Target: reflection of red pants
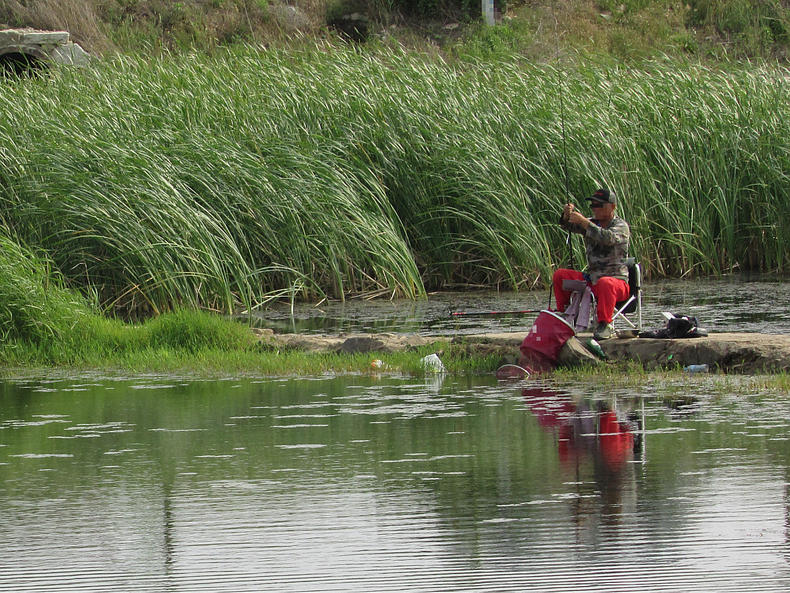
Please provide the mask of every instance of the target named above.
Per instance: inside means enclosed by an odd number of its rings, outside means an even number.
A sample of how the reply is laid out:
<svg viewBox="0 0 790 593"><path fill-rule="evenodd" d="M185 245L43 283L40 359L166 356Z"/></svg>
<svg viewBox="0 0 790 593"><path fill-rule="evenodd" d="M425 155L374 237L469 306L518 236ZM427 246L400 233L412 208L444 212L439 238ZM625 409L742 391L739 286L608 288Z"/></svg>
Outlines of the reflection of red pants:
<svg viewBox="0 0 790 593"><path fill-rule="evenodd" d="M609 411L601 414L599 420L598 443L603 459L612 470L620 469L625 462L632 458L634 443L634 435L627 427L619 422L614 412Z"/></svg>
<svg viewBox="0 0 790 593"><path fill-rule="evenodd" d="M631 292L628 283L622 279L606 276L602 276L596 284L590 285L597 302L597 322L611 323L615 305L617 302L626 300ZM570 269L556 269L553 278L553 287L558 311L563 312L569 304L572 292L562 289L562 283L565 279L585 281L582 272Z"/></svg>

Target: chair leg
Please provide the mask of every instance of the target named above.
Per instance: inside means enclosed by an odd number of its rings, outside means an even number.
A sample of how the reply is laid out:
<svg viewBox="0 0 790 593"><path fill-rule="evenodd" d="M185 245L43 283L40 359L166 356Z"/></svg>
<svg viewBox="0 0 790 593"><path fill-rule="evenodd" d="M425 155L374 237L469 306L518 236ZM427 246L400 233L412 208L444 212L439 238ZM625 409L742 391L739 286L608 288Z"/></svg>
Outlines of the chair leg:
<svg viewBox="0 0 790 593"><path fill-rule="evenodd" d="M638 312L638 330L641 332L643 328L642 315L642 298L641 291L639 291L637 296L638 300L638 306L637 304Z"/></svg>
<svg viewBox="0 0 790 593"><path fill-rule="evenodd" d="M619 309L615 311L612 320L613 321L619 317L622 317L632 328L636 327L627 316L624 311L637 297L631 296Z"/></svg>
<svg viewBox="0 0 790 593"><path fill-rule="evenodd" d="M643 326L642 315L642 305L641 290L635 296L631 296L615 313L613 316L613 321L619 317L621 317L630 327L639 331L642 331ZM636 309L630 313L637 313L638 320L636 324L629 318L629 314L624 313L625 308L629 306L636 299Z"/></svg>

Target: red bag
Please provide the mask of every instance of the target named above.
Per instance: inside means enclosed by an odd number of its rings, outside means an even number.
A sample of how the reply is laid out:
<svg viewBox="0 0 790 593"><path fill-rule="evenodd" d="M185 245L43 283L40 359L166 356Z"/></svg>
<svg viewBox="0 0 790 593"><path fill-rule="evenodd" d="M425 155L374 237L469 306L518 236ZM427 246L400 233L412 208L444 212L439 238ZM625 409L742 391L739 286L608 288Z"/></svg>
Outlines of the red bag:
<svg viewBox="0 0 790 593"><path fill-rule="evenodd" d="M536 371L551 370L556 367L559 353L565 343L569 339L575 335L575 330L565 319L553 312L546 310L540 312L532 327L520 346L522 356L519 365Z"/></svg>

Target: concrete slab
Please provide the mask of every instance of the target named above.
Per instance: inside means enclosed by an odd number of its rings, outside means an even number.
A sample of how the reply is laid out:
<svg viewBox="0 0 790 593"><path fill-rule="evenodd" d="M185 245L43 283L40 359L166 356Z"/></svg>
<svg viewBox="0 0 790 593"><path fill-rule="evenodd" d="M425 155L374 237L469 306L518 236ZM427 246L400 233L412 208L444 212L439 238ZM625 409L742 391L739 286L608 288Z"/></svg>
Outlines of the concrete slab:
<svg viewBox="0 0 790 593"><path fill-rule="evenodd" d="M31 29L5 29L0 31L0 67L4 60L17 59L17 54L27 58L41 61L73 66L83 66L89 63L90 56L77 44L70 41L70 34L65 31L46 31Z"/></svg>
<svg viewBox="0 0 790 593"><path fill-rule="evenodd" d="M685 339L654 339L650 338L614 339L600 342L604 351L612 360L634 360L640 362L647 369L698 364L707 364L713 369L717 369L727 372L753 373L766 372L773 373L790 371L790 335L743 333L715 333L706 337Z"/></svg>

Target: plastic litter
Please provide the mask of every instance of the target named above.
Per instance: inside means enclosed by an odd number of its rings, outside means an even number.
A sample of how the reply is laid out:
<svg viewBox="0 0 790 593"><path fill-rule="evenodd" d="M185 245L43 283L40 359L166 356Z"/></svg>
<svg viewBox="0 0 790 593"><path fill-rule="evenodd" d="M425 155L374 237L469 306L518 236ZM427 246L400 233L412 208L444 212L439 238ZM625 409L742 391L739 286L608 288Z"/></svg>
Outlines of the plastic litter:
<svg viewBox="0 0 790 593"><path fill-rule="evenodd" d="M709 372L709 364L692 364L684 367L684 372L695 373L705 373Z"/></svg>
<svg viewBox="0 0 790 593"><path fill-rule="evenodd" d="M382 368L384 365L383 361L379 359L374 359L370 364L371 368L378 369L378 368Z"/></svg>
<svg viewBox="0 0 790 593"><path fill-rule="evenodd" d="M426 371L430 372L439 373L444 373L446 370L441 360L437 354L433 353L422 358L421 362Z"/></svg>
<svg viewBox="0 0 790 593"><path fill-rule="evenodd" d="M607 359L607 356L603 350L598 342L595 339L591 338L585 341L585 347L592 353L602 359Z"/></svg>

